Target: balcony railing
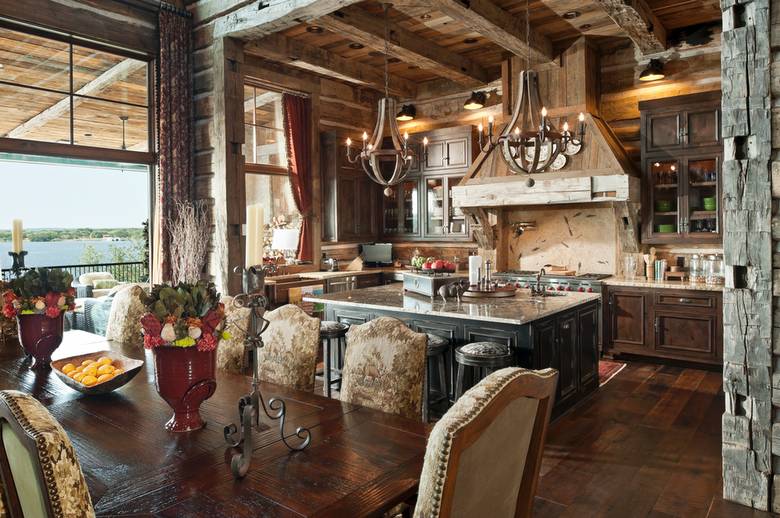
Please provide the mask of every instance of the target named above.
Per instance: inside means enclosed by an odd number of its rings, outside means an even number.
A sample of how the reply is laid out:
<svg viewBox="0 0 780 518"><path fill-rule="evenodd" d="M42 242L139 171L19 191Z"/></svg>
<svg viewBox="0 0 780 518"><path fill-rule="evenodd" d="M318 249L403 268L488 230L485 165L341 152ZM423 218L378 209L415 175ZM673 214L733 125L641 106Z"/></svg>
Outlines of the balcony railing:
<svg viewBox="0 0 780 518"><path fill-rule="evenodd" d="M123 262L121 263L106 263L46 266L46 268L54 268L68 271L73 277L76 282L82 274L96 272L110 272L118 282L148 282L149 276L148 267L146 263L142 262ZM13 272L9 269L1 269L0 276L3 280L9 280Z"/></svg>

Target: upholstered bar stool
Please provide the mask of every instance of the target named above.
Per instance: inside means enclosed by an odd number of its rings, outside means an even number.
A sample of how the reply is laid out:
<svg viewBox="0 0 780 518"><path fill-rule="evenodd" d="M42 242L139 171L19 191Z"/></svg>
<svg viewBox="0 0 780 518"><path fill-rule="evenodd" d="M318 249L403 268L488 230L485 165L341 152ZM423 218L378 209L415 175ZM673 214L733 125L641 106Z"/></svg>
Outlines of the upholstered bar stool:
<svg viewBox="0 0 780 518"><path fill-rule="evenodd" d="M457 378L455 388L455 397L456 401L463 393L464 379L467 367L472 370L473 385L497 369L513 366L514 357L508 345L494 342L474 342L455 349L455 360L457 364Z"/></svg>
<svg viewBox="0 0 780 518"><path fill-rule="evenodd" d="M427 423L430 410L430 406L448 398L449 390L446 374L446 356L450 347L450 341L443 337L429 333L427 334L426 367L426 372L424 394L423 418ZM437 380L435 388L431 381L436 376Z"/></svg>
<svg viewBox="0 0 780 518"><path fill-rule="evenodd" d="M341 378L341 370L343 366L343 361L344 349L346 345L346 334L349 328L348 324L335 321L322 321L320 324L320 339L323 344L324 376L324 386L327 397L331 397L333 384L338 384L340 388ZM332 379L334 367L335 362L335 369L338 373L338 379ZM333 345L334 341L336 346L334 351Z"/></svg>

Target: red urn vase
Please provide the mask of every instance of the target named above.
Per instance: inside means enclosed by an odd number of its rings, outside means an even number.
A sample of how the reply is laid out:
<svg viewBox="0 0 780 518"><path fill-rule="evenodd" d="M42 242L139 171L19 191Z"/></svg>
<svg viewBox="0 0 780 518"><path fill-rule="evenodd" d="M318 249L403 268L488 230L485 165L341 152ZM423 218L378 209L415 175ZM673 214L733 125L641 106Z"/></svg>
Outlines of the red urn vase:
<svg viewBox="0 0 780 518"><path fill-rule="evenodd" d="M57 318L51 318L42 314L17 315L17 320L19 340L25 352L33 358L32 369L49 369L52 353L62 344L64 328L63 323L63 312Z"/></svg>
<svg viewBox="0 0 780 518"><path fill-rule="evenodd" d="M156 388L159 394L174 410L174 416L164 425L167 430L173 432L188 432L202 428L206 425L199 413L201 403L212 396L216 389L216 351L203 352L194 347L159 346L154 348Z"/></svg>

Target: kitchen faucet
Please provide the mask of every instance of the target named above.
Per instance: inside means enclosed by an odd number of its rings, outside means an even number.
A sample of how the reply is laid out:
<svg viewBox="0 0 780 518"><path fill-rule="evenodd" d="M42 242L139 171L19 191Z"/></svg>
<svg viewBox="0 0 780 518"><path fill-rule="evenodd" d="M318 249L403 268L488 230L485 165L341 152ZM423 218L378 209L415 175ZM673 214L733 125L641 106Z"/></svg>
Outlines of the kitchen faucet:
<svg viewBox="0 0 780 518"><path fill-rule="evenodd" d="M536 281L535 286L531 286L531 291L532 295L542 295L546 292L541 286L541 279L546 273L545 268L552 266L550 264L546 264L540 269L536 276Z"/></svg>

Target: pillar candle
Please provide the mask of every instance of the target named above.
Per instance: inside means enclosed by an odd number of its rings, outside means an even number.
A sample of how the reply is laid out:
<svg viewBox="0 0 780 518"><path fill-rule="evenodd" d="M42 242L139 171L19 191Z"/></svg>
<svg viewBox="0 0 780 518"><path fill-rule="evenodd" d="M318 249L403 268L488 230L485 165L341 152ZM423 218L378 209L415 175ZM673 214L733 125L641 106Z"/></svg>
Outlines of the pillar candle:
<svg viewBox="0 0 780 518"><path fill-rule="evenodd" d="M15 219L12 223L12 251L15 253L20 253L23 249L23 227L21 219Z"/></svg>

